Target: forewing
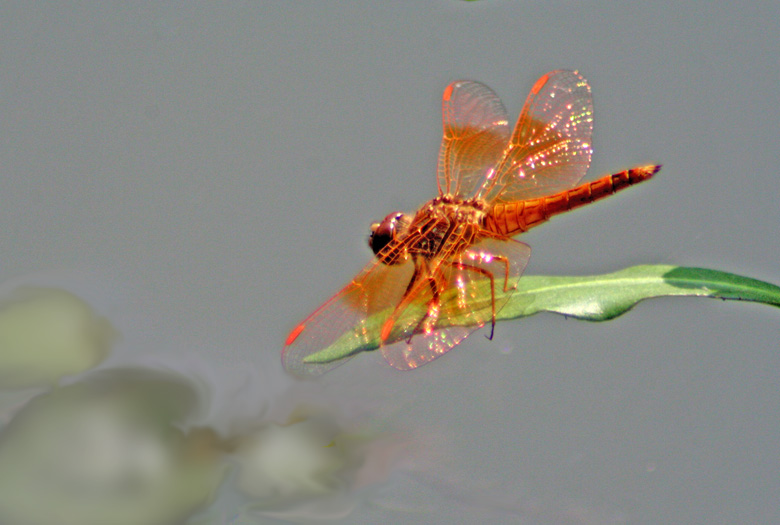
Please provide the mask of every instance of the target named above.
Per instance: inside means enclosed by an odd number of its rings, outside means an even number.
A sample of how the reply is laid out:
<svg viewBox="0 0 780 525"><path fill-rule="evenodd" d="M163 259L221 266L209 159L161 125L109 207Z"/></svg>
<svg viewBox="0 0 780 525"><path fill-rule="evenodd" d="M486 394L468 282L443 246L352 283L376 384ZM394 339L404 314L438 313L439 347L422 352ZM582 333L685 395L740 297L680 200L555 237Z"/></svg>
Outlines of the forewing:
<svg viewBox="0 0 780 525"><path fill-rule="evenodd" d="M508 142L510 133L506 111L497 95L489 88L483 84L471 81L457 81L450 84L444 91L442 106L443 110L443 137L439 155L438 174L439 194L450 194L465 198L470 197L482 183L489 171L494 168Z"/></svg>
<svg viewBox="0 0 780 525"><path fill-rule="evenodd" d="M541 77L534 86L519 117L508 147L496 170L494 177L487 179L476 196L491 201L495 200L510 201L544 196L573 187L586 173L590 163L592 152L593 105L590 88L586 80L575 71L557 70Z"/></svg>
<svg viewBox="0 0 780 525"><path fill-rule="evenodd" d="M305 362L306 358L327 348L337 341L349 343L350 347L360 348L370 344L377 339L377 326L370 322L378 320L370 316L383 312L391 312L401 299L413 275L414 266L411 261L395 265L386 265L375 259L346 286L295 328L288 337L282 352L282 361L285 369L296 376L317 376L342 364L352 356L325 363Z"/></svg>
<svg viewBox="0 0 780 525"><path fill-rule="evenodd" d="M510 239L488 239L478 243L458 257L443 262L434 271L438 282L442 283L441 300L437 315L432 323L424 323L415 331L410 340L392 338L393 343L382 347L382 353L389 364L398 369L405 370L414 369L443 355L479 327L492 322L493 303L497 312L505 305L511 295L513 280L520 276L530 258L530 246ZM491 276L495 295L495 301L491 292Z"/></svg>

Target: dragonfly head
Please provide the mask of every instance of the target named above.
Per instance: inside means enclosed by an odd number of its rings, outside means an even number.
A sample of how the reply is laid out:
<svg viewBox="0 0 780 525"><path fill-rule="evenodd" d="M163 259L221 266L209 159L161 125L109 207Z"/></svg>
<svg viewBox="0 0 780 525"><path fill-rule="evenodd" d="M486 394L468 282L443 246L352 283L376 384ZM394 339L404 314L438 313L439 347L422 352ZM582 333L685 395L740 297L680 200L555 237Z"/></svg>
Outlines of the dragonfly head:
<svg viewBox="0 0 780 525"><path fill-rule="evenodd" d="M400 263L403 259L404 252L395 242L393 248L389 248L380 256L380 252L386 247L394 241L402 238L408 229L412 219L407 215L401 212L393 212L385 217L381 222L372 224L368 243L373 252L381 258L383 263L390 265Z"/></svg>

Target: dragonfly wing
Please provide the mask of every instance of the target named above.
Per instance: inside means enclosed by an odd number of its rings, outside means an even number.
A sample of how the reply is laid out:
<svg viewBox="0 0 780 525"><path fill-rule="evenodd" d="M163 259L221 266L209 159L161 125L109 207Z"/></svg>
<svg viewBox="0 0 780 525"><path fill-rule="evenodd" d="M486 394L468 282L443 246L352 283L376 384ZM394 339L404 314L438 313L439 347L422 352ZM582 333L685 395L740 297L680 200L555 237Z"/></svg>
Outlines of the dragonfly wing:
<svg viewBox="0 0 780 525"><path fill-rule="evenodd" d="M438 172L439 193L454 195L460 197L471 197L487 175L500 159L510 137L507 113L498 96L489 88L481 83L470 81L457 81L450 84L444 91L442 106L443 114L443 137L439 155Z"/></svg>
<svg viewBox="0 0 780 525"><path fill-rule="evenodd" d="M587 81L575 71L557 70L544 75L537 81L527 99L504 155L498 164L494 179L486 179L476 196L490 201L497 200L510 201L544 196L573 187L586 173L590 163L592 152L591 138L593 125L593 108L591 91Z"/></svg>
<svg viewBox="0 0 780 525"><path fill-rule="evenodd" d="M442 263L434 270L440 283L441 297L435 316L424 320L413 332L412 337L403 339L391 338L388 345L382 347L383 356L391 366L403 370L414 369L443 355L474 331L493 320L493 312L498 312L508 301L514 288L514 282L522 273L530 257L530 246L510 239L486 239L476 244L464 253ZM491 286L495 294L491 294Z"/></svg>
<svg viewBox="0 0 780 525"><path fill-rule="evenodd" d="M373 349L369 346L378 339L377 323L382 319L381 312L392 312L404 295L414 272L414 265L411 261L394 265L387 265L374 258L351 282L296 327L287 338L282 354L283 367L289 372L298 376L317 376L341 365L355 354L335 360L312 360L313 356L337 342L351 348Z"/></svg>

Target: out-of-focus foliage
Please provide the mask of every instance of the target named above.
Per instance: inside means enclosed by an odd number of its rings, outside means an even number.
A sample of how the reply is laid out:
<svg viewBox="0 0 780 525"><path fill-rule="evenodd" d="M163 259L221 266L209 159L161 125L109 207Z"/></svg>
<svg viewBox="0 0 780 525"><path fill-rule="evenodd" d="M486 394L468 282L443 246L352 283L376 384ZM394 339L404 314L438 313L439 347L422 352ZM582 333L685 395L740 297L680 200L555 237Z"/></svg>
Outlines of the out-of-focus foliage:
<svg viewBox="0 0 780 525"><path fill-rule="evenodd" d="M197 406L197 393L186 380L171 374L126 369L99 373L79 383L54 390L31 400L0 433L0 523L35 525L168 525L187 516L209 501L224 474L210 434L201 430L186 432L179 426Z"/></svg>
<svg viewBox="0 0 780 525"><path fill-rule="evenodd" d="M69 292L53 288L28 287L17 289L0 303L0 389L51 385L64 376L75 374L93 368L107 356L117 333L106 319L99 316L83 301Z"/></svg>

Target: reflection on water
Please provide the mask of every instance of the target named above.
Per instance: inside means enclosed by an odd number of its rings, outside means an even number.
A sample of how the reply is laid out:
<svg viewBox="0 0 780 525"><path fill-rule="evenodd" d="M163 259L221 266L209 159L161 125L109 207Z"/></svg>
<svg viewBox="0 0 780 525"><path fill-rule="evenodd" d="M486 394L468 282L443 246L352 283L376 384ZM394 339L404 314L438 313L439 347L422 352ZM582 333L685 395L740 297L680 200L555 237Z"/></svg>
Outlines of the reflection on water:
<svg viewBox="0 0 780 525"><path fill-rule="evenodd" d="M28 288L11 294L0 306L0 525L239 525L357 520L367 512L414 522L518 522L625 523L625 515L577 501L572 505L553 497L549 502L531 497L520 482L484 486L470 473L446 472L446 463L458 454L449 449L450 433L438 433L435 420L414 425L414 435L399 435L380 414L389 407L370 406L371 402L316 382L280 381L281 367L243 382L231 373L227 382L212 373L208 363L198 372L184 371L198 365L196 359L153 366L127 366L90 370L107 357L117 332L82 300L65 291L48 288Z"/></svg>
<svg viewBox="0 0 780 525"><path fill-rule="evenodd" d="M66 376L92 368L107 356L116 331L77 297L63 290L36 288L13 293L0 310L0 391L5 423L0 429L0 524L9 525L141 525L261 523L273 518L289 521L344 517L352 511L362 490L386 479L399 459L396 436L369 429L363 419L345 417L334 403L329 403L310 385L293 385L282 395L284 402L268 399L249 399L251 405L277 408L253 417L219 411L220 424L209 424L208 410L215 385L207 385L203 378L163 369L144 367L107 368L87 373L64 386L51 386ZM26 391L26 399L9 409L8 399L20 399L17 388L39 386L39 391Z"/></svg>
<svg viewBox="0 0 780 525"><path fill-rule="evenodd" d="M394 438L363 432L351 432L326 411L300 410L285 424L257 421L254 428L224 438L208 426L188 426L188 422L202 407L203 400L194 383L174 373L140 368L123 368L95 372L73 385L56 388L29 401L16 413L0 435L0 524L80 525L150 525L175 523L206 507L223 481L237 494L236 512L248 519L272 516L289 520L335 518L347 515L356 503L355 491L387 477L393 461L375 461L386 457ZM207 511L196 523L215 523Z"/></svg>

